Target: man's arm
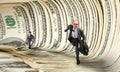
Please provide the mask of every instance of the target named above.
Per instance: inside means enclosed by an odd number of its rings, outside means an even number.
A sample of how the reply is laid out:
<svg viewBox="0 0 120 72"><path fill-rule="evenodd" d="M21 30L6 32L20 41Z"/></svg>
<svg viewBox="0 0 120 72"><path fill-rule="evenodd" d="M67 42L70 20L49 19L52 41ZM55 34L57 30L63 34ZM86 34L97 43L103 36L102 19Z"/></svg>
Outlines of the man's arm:
<svg viewBox="0 0 120 72"><path fill-rule="evenodd" d="M83 39L81 40L86 40L83 30L80 30L81 34L81 36Z"/></svg>
<svg viewBox="0 0 120 72"><path fill-rule="evenodd" d="M65 32L66 32L70 29L71 31L73 27L72 25L68 25L67 28L66 30L65 28Z"/></svg>
<svg viewBox="0 0 120 72"><path fill-rule="evenodd" d="M66 30L65 28L65 32L67 32L69 30L69 26L68 25Z"/></svg>
<svg viewBox="0 0 120 72"><path fill-rule="evenodd" d="M35 38L32 34L31 36L32 42L36 41L35 40Z"/></svg>

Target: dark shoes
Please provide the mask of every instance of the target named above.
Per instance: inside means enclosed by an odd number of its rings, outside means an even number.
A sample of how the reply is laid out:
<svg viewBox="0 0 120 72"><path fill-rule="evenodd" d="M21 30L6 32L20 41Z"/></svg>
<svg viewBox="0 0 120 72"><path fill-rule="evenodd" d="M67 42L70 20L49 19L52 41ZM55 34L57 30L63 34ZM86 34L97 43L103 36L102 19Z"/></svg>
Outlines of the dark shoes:
<svg viewBox="0 0 120 72"><path fill-rule="evenodd" d="M29 49L31 49L30 46Z"/></svg>
<svg viewBox="0 0 120 72"><path fill-rule="evenodd" d="M80 61L77 61L77 65L81 64L80 63Z"/></svg>

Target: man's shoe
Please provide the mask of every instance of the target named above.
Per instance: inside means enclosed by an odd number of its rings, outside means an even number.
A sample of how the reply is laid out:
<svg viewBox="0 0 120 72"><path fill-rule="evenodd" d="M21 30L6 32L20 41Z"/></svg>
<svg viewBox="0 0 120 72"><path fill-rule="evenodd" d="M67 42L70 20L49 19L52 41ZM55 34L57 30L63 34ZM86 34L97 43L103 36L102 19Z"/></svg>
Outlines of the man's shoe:
<svg viewBox="0 0 120 72"><path fill-rule="evenodd" d="M80 61L77 61L77 65L80 64Z"/></svg>

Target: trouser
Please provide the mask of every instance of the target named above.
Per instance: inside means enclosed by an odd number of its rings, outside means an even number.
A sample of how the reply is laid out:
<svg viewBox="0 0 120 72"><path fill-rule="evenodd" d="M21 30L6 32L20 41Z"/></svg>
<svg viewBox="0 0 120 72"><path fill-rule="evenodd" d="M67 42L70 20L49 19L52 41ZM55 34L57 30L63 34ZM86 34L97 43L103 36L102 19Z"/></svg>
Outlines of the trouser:
<svg viewBox="0 0 120 72"><path fill-rule="evenodd" d="M75 45L75 49L76 59L77 63L80 62L79 57L79 52L80 48L78 48L78 44L80 44L79 40L77 39L79 38L71 38L71 42L74 47Z"/></svg>
<svg viewBox="0 0 120 72"><path fill-rule="evenodd" d="M30 50L31 47L31 41L32 40L28 39L28 44Z"/></svg>
<svg viewBox="0 0 120 72"><path fill-rule="evenodd" d="M76 61L79 62L80 61L79 58L79 53L78 42L78 38L75 38L76 43L75 48L76 57Z"/></svg>

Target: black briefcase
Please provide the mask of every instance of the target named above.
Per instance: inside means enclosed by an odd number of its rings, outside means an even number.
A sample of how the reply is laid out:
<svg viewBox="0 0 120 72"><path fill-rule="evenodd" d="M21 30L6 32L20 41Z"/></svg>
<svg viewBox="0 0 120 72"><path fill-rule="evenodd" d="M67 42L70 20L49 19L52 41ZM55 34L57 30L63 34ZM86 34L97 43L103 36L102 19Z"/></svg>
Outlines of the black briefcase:
<svg viewBox="0 0 120 72"><path fill-rule="evenodd" d="M89 49L87 43L84 41L82 41L80 49L80 51L82 54L87 56L89 51Z"/></svg>

